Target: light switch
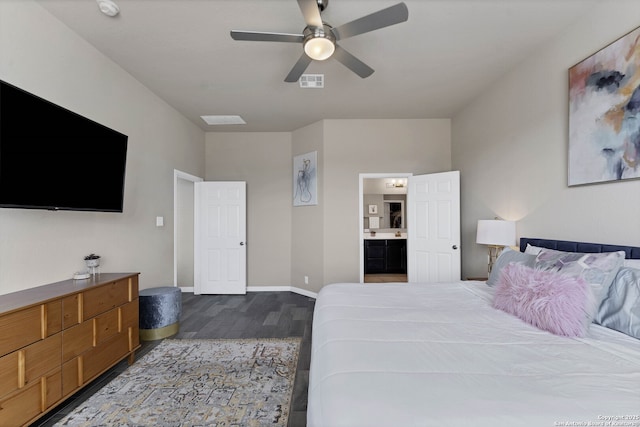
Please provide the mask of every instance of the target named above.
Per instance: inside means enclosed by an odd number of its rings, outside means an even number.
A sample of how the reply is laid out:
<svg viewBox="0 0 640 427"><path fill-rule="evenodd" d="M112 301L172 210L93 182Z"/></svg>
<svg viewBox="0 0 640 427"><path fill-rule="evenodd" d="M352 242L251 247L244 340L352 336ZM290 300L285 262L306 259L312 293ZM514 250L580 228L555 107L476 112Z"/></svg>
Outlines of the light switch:
<svg viewBox="0 0 640 427"><path fill-rule="evenodd" d="M157 227L161 227L164 226L164 217L160 216L157 216L156 219L156 225Z"/></svg>

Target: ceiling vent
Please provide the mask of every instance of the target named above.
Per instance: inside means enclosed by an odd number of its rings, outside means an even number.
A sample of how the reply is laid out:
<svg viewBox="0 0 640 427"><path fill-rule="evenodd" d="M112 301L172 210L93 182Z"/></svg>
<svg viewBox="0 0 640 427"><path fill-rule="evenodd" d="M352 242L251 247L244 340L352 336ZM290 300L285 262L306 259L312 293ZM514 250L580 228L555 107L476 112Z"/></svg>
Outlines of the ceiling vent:
<svg viewBox="0 0 640 427"><path fill-rule="evenodd" d="M301 88L324 88L324 74L303 74L300 78L299 82Z"/></svg>
<svg viewBox="0 0 640 427"><path fill-rule="evenodd" d="M236 115L206 115L200 117L209 125L226 125L247 124L240 116Z"/></svg>

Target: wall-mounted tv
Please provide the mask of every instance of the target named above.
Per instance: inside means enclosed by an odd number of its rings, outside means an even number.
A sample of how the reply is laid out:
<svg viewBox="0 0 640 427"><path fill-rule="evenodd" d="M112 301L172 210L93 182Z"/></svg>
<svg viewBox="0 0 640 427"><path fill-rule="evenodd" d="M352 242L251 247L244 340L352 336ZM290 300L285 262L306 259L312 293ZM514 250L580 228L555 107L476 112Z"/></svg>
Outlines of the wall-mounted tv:
<svg viewBox="0 0 640 427"><path fill-rule="evenodd" d="M123 202L127 145L128 137L116 131L0 80L0 207L15 208L117 212L123 212Z"/></svg>

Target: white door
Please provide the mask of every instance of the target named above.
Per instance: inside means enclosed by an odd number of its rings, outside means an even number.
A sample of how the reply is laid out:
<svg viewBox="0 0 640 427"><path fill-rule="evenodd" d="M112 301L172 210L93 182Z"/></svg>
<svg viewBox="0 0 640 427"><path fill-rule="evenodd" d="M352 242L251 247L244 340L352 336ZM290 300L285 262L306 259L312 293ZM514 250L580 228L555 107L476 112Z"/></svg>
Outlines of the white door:
<svg viewBox="0 0 640 427"><path fill-rule="evenodd" d="M195 187L195 210L194 227L195 233L194 246L194 294L246 294L246 182L196 182Z"/></svg>
<svg viewBox="0 0 640 427"><path fill-rule="evenodd" d="M424 282L447 282L460 280L461 271L460 262L460 186L459 171L413 176L409 178L408 191L408 246L407 250L408 274L409 283Z"/></svg>

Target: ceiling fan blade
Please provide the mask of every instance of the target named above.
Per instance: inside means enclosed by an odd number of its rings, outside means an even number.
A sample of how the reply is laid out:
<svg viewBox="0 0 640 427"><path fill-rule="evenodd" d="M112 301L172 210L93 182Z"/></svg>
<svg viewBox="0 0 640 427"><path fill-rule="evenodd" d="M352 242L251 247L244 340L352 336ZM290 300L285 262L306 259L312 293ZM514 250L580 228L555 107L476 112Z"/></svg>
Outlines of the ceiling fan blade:
<svg viewBox="0 0 640 427"><path fill-rule="evenodd" d="M235 40L258 41L285 42L302 43L304 38L302 34L279 33L267 32L244 31L230 30L231 37Z"/></svg>
<svg viewBox="0 0 640 427"><path fill-rule="evenodd" d="M374 70L344 49L337 45L333 56L333 57L344 65L362 78L365 78L373 74Z"/></svg>
<svg viewBox="0 0 640 427"><path fill-rule="evenodd" d="M322 19L318 5L317 0L297 0L299 7L301 10L305 21L308 26L317 27L323 27Z"/></svg>
<svg viewBox="0 0 640 427"><path fill-rule="evenodd" d="M302 55L291 70L287 76L284 81L289 83L298 81L300 77L304 72L312 61L313 60L304 53Z"/></svg>
<svg viewBox="0 0 640 427"><path fill-rule="evenodd" d="M343 39L375 30L403 22L408 20L408 9L405 3L399 3L395 5L378 11L332 29L332 32L337 40Z"/></svg>

